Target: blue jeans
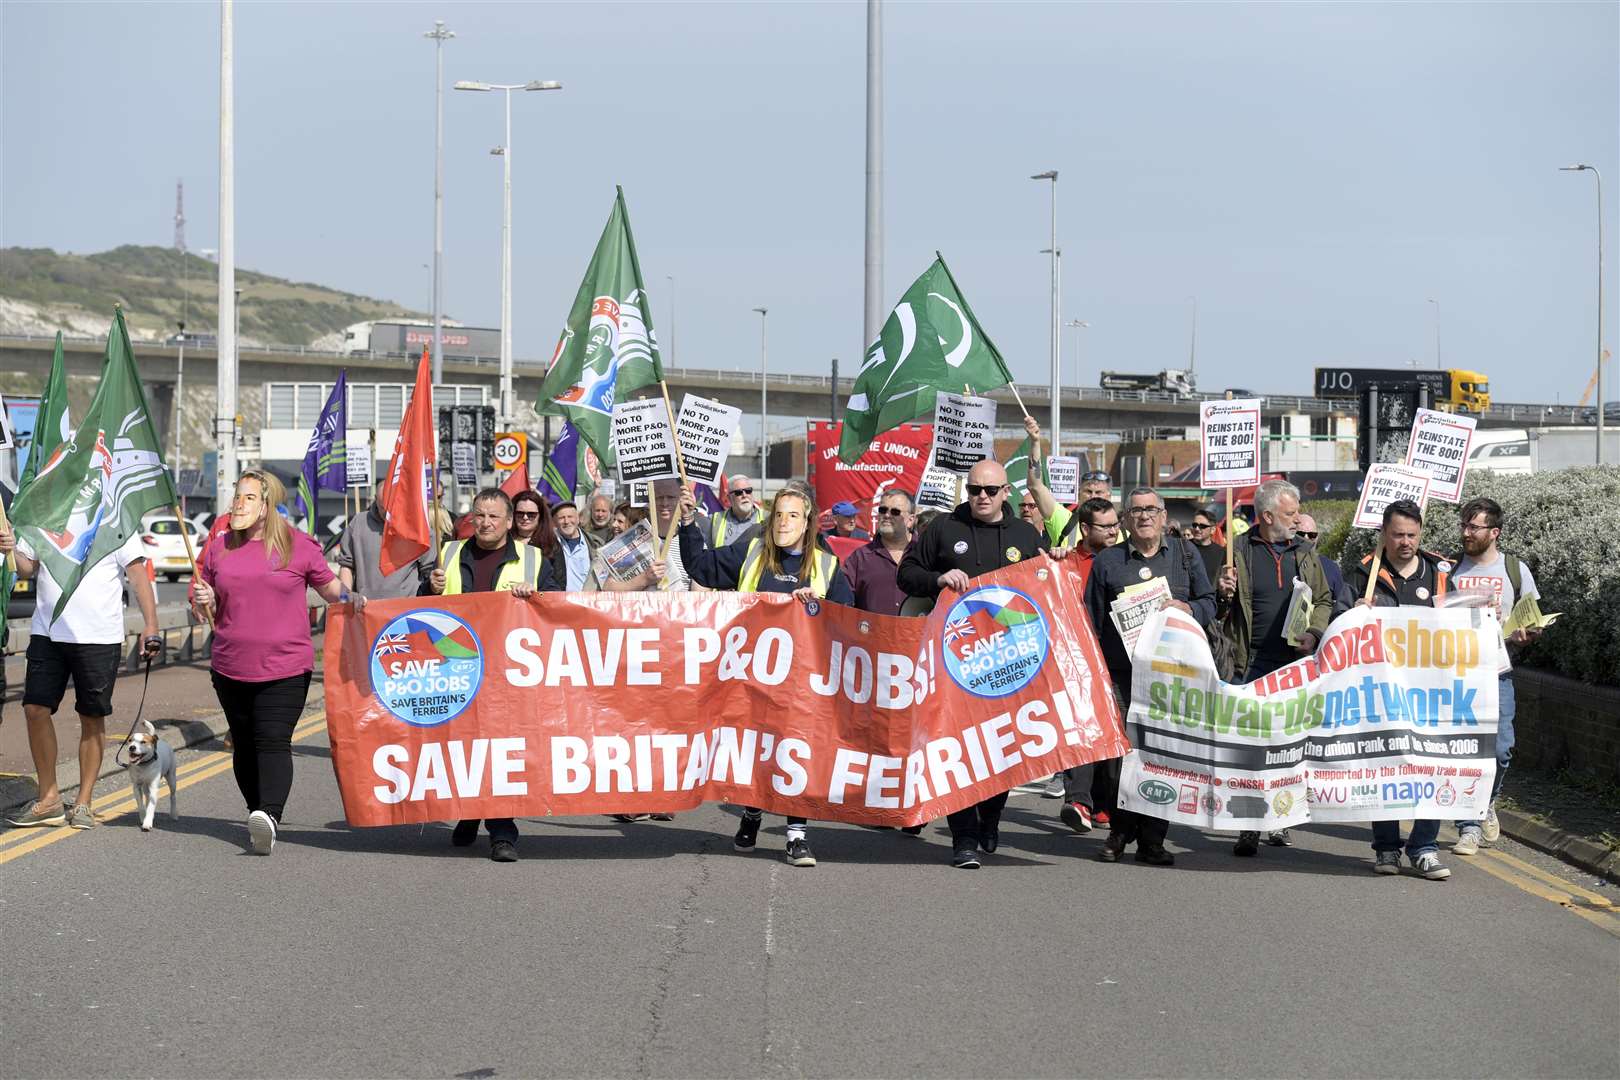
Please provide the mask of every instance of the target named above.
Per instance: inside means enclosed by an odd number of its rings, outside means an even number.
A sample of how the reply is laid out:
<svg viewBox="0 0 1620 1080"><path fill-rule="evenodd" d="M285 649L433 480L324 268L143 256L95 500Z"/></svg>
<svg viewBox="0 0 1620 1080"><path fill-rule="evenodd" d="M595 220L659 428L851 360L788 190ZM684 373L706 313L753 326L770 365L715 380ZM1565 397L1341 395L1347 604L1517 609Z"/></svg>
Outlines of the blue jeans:
<svg viewBox="0 0 1620 1080"><path fill-rule="evenodd" d="M1414 821L1412 830L1405 844L1405 849L1409 859L1415 861L1423 853L1438 853L1437 839L1440 823L1439 819L1422 819ZM1378 821L1372 823L1373 835L1372 847L1375 852L1393 851L1398 852L1403 848L1399 821Z"/></svg>
<svg viewBox="0 0 1620 1080"><path fill-rule="evenodd" d="M1491 802L1495 801L1501 789L1504 777L1512 758L1515 744L1515 737L1513 723L1516 710L1516 702L1514 685L1509 675L1501 675L1499 679L1499 716L1496 746L1497 754L1497 767L1491 791ZM1457 821L1456 826L1459 831L1468 827L1480 827L1479 821Z"/></svg>

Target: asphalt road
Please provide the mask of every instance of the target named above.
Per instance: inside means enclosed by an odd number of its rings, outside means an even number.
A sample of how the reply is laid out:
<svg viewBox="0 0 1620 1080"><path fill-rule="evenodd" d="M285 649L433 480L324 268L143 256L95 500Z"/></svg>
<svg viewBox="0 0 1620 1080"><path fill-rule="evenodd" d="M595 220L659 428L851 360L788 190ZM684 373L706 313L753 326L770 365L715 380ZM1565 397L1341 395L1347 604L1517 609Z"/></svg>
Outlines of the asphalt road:
<svg viewBox="0 0 1620 1080"><path fill-rule="evenodd" d="M451 849L445 825L355 831L345 826L318 712L296 748L298 773L282 842L270 859L246 854L241 804L223 755L208 747L182 754L181 817L143 836L127 813L84 833L31 830L0 834L1 1058L4 1076L1161 1076L1615 1076L1620 1073L1620 918L1596 908L1574 912L1497 873L1456 858L1451 882L1373 876L1364 829L1326 826L1296 832L1298 846L1241 862L1229 856L1230 837L1172 830L1173 869L1093 862L1100 839L1075 837L1053 820L1057 803L1025 792L1009 804L1001 852L977 872L952 871L942 827L919 837L833 825L811 828L821 866L797 870L780 862L781 820L772 819L755 855L731 851L732 814L714 805L667 822L621 825L604 818L522 822L521 863L491 864L485 846ZM1548 881L1577 880L1563 868L1506 843L1497 870L1521 859ZM117 814L117 780L97 794L103 814ZM1584 895L1616 900L1586 878Z"/></svg>

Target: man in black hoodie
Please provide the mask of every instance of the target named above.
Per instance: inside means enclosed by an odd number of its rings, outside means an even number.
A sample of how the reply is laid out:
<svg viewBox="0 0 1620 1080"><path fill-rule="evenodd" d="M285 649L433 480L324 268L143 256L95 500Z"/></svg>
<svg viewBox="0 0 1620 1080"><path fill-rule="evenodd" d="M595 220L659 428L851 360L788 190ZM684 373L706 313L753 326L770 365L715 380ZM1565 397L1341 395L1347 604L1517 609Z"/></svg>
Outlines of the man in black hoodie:
<svg viewBox="0 0 1620 1080"><path fill-rule="evenodd" d="M937 518L907 551L898 569L898 584L911 596L934 598L945 588L961 593L967 589L972 578L1036 556L1049 547L1045 535L1020 518L1007 498L1011 491L1004 468L988 458L972 467L967 482L968 499L947 517ZM977 851L994 852L999 843L999 820L1008 796L1005 792L947 816L953 842L953 867L971 869L980 867Z"/></svg>

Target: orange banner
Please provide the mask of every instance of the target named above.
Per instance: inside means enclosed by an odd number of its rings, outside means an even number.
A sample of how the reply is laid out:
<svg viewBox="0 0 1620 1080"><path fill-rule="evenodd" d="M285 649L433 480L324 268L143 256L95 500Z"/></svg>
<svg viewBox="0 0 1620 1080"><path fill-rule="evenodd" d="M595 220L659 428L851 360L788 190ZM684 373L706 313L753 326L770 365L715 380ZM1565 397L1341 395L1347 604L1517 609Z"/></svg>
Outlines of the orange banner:
<svg viewBox="0 0 1620 1080"><path fill-rule="evenodd" d="M326 703L333 759L349 824L365 826L470 818L679 811L717 800L818 820L916 825L1070 766L1122 755L1128 748L1096 641L1084 612L1076 575L1060 573L1045 558L979 578L965 595L946 594L926 619L888 618L825 602L801 603L784 595L701 592L676 594L548 593L523 601L504 593L372 602L358 618L345 606L332 608L325 644Z"/></svg>

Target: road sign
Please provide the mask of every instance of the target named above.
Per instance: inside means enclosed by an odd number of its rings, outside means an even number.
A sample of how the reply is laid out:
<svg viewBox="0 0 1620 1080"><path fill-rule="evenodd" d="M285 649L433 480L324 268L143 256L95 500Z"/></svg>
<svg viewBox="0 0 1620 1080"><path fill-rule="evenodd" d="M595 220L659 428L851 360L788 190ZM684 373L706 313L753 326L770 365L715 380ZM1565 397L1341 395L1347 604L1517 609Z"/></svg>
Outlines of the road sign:
<svg viewBox="0 0 1620 1080"><path fill-rule="evenodd" d="M526 467L527 451L527 434L522 432L499 433L495 437L493 447L493 462L495 467L501 469L516 470Z"/></svg>

